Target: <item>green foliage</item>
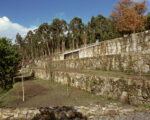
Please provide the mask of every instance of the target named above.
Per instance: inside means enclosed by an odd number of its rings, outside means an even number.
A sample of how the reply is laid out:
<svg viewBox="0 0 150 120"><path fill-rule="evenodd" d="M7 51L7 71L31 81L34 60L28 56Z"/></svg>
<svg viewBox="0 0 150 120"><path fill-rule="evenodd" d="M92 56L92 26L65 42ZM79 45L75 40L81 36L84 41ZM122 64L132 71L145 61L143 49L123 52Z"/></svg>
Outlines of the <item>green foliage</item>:
<svg viewBox="0 0 150 120"><path fill-rule="evenodd" d="M72 81L73 85L75 83L75 79L73 77Z"/></svg>
<svg viewBox="0 0 150 120"><path fill-rule="evenodd" d="M96 42L96 40L102 41L118 37L122 36L121 35L113 26L113 24L111 20L101 15L96 16L98 17L92 17L90 22L88 24L88 31L89 35L88 36L89 38L88 42L91 43Z"/></svg>
<svg viewBox="0 0 150 120"><path fill-rule="evenodd" d="M1 54L0 61L0 87L4 88L5 89L10 88L12 85L13 81L13 77L16 73L18 69L18 65L21 59L21 58L18 54L16 50L16 47L12 45L10 40L5 38L0 38L0 56Z"/></svg>
<svg viewBox="0 0 150 120"><path fill-rule="evenodd" d="M122 36L121 35L113 26L113 24L111 20L101 15L96 16L98 17L92 17L90 22L87 25L83 24L82 19L78 17L73 18L70 22L71 23L67 23L65 20L61 20L57 18L53 20L51 24L45 23L41 24L38 29L36 29L33 31L29 31L24 39L18 34L16 36L16 42L18 46L18 49L19 53L23 55L23 58L28 59L33 59L37 58L41 56L45 56L52 55L56 53L60 53L70 49L76 49L87 45L88 44L95 43L97 39L98 41L102 41L118 37Z"/></svg>
<svg viewBox="0 0 150 120"><path fill-rule="evenodd" d="M90 82L90 87L91 87L95 84L93 82Z"/></svg>
<svg viewBox="0 0 150 120"><path fill-rule="evenodd" d="M33 64L29 64L29 70L32 70L34 65Z"/></svg>
<svg viewBox="0 0 150 120"><path fill-rule="evenodd" d="M96 78L93 82L94 84L98 84L98 80L97 82Z"/></svg>
<svg viewBox="0 0 150 120"><path fill-rule="evenodd" d="M90 82L90 87L91 87L98 84L98 81L96 79Z"/></svg>
<svg viewBox="0 0 150 120"><path fill-rule="evenodd" d="M72 35L72 47L74 48L78 48L82 43L83 45L83 42L81 38L82 32L83 34L84 26L82 22L82 19L77 17L76 17L74 18L73 18L69 25L69 29Z"/></svg>
<svg viewBox="0 0 150 120"><path fill-rule="evenodd" d="M146 22L146 29L149 30L150 28L150 12L149 12L146 17L147 17Z"/></svg>
<svg viewBox="0 0 150 120"><path fill-rule="evenodd" d="M140 104L142 105L140 106L145 108L150 109L150 105L146 104Z"/></svg>

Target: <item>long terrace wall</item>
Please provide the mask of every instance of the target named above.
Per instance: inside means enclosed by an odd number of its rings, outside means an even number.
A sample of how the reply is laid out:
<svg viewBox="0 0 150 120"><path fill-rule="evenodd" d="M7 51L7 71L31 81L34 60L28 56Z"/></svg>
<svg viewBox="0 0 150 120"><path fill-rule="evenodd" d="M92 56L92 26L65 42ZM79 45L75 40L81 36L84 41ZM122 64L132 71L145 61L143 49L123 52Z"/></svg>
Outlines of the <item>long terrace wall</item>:
<svg viewBox="0 0 150 120"><path fill-rule="evenodd" d="M62 57L57 56L57 59L54 57L53 61L54 67L60 67L80 69L97 69L104 70L121 71L125 72L126 71L131 72L135 72L150 73L150 31L139 33L129 35L131 36L121 38L117 38L112 40L108 40L103 42L101 42L97 45L94 45L79 49L78 50L79 57L76 59L64 59L62 55L66 55L66 53L59 55ZM70 51L69 54L72 53L72 55L74 51Z"/></svg>

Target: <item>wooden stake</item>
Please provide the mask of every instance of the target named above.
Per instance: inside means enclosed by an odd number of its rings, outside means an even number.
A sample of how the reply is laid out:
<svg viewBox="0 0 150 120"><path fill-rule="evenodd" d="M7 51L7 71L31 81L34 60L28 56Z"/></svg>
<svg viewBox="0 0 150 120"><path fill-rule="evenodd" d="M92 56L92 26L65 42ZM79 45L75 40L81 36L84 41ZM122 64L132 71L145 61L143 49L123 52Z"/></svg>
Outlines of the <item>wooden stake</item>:
<svg viewBox="0 0 150 120"><path fill-rule="evenodd" d="M68 86L69 86L67 82L67 96L69 96L69 90Z"/></svg>
<svg viewBox="0 0 150 120"><path fill-rule="evenodd" d="M22 71L22 87L23 99L22 99L24 103L24 97L25 99L24 92L24 83L23 72L23 68ZM23 63L24 59L23 58L22 65L22 69L23 67Z"/></svg>
<svg viewBox="0 0 150 120"><path fill-rule="evenodd" d="M23 73L22 75L22 87L23 99L23 103L24 101L24 79L23 81L24 77L23 79Z"/></svg>

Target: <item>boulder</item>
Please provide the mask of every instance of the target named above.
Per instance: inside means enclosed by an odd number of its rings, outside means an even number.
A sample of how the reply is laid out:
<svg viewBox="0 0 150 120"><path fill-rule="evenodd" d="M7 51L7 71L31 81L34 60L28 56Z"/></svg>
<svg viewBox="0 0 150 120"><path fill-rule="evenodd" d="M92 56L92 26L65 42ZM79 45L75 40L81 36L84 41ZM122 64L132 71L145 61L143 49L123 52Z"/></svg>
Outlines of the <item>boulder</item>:
<svg viewBox="0 0 150 120"><path fill-rule="evenodd" d="M128 92L124 91L123 91L121 96L120 99L123 104L128 104L129 103L129 99Z"/></svg>

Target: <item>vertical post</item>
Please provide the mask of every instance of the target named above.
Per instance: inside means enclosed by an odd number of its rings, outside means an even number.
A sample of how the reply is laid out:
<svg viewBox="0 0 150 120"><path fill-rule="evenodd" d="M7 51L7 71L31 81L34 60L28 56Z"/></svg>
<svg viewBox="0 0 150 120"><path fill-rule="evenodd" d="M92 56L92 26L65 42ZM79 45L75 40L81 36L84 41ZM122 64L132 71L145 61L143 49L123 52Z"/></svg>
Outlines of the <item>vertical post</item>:
<svg viewBox="0 0 150 120"><path fill-rule="evenodd" d="M69 96L69 83L67 83L67 96Z"/></svg>
<svg viewBox="0 0 150 120"><path fill-rule="evenodd" d="M22 99L24 103L24 83L23 72L23 68L22 71L22 88L23 98ZM24 57L22 63L22 69L23 67Z"/></svg>

